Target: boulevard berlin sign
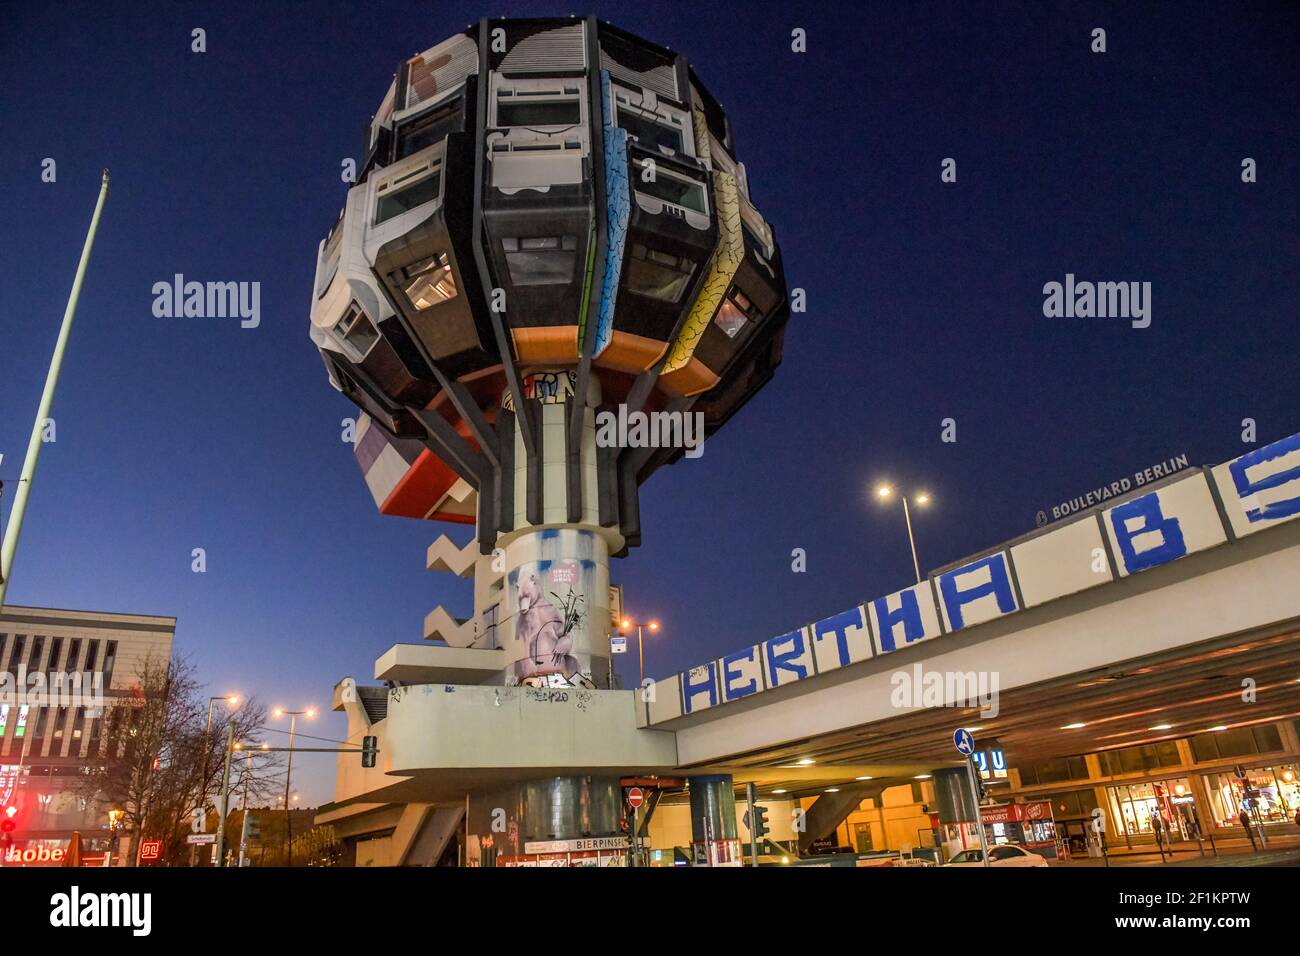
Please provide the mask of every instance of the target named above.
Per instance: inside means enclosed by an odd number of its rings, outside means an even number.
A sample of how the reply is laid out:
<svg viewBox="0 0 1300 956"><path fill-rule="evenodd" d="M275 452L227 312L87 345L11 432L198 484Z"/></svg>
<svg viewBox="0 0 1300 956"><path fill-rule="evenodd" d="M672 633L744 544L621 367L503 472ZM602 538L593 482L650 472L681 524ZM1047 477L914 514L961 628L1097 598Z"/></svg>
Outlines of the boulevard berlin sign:
<svg viewBox="0 0 1300 956"><path fill-rule="evenodd" d="M1041 527L1053 521L1076 514L1137 488L1182 471L1189 467L1188 456L1184 453L1138 471L1133 474L1095 488L1084 494L1054 505L1048 510L1037 511L1035 524Z"/></svg>

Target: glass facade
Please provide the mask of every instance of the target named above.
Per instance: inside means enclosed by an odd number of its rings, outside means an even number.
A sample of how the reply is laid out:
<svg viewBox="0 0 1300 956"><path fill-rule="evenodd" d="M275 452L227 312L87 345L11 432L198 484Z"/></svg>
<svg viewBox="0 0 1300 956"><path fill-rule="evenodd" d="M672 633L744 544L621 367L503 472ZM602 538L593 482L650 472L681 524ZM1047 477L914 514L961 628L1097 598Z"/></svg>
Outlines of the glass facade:
<svg viewBox="0 0 1300 956"><path fill-rule="evenodd" d="M1127 837L1144 835L1154 837L1158 825L1176 840L1195 840L1196 834L1197 818L1191 784L1189 778L1182 777L1163 780L1107 787L1110 818L1116 823L1116 828Z"/></svg>
<svg viewBox="0 0 1300 956"><path fill-rule="evenodd" d="M1219 826L1239 826L1239 815L1249 798L1253 803L1252 817L1264 824L1293 823L1300 806L1300 764L1284 764L1274 767L1247 768L1245 780L1239 779L1232 771L1204 775L1210 802L1210 810Z"/></svg>

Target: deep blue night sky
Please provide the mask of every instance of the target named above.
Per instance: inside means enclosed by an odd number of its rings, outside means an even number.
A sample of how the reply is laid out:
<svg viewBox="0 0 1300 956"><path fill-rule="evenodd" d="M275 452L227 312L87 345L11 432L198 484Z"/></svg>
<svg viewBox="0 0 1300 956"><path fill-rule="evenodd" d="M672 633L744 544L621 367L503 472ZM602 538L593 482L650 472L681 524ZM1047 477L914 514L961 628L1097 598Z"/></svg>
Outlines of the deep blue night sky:
<svg viewBox="0 0 1300 956"><path fill-rule="evenodd" d="M778 232L790 284L807 290L808 312L792 316L778 377L693 460L660 471L642 491L644 545L611 569L634 613L664 622L646 657L655 676L790 629L907 584L911 571L901 511L876 505L868 489L883 476L932 491L937 503L914 518L924 571L1031 529L1035 510L1185 450L1200 465L1241 454L1241 420L1255 418L1261 443L1300 430L1297 365L1300 240L1300 8L1278 4L801 4L640 2L596 5L598 15L687 55L731 116L756 203ZM0 246L0 477L16 478L103 165L114 178L53 411L58 442L45 446L8 599L10 603L177 615L177 642L217 692L235 688L275 705L328 707L332 685L346 673L368 680L374 658L395 641L419 642L423 615L439 603L467 614L470 584L424 570L424 549L441 530L467 541L468 529L379 516L339 431L352 406L331 389L306 332L316 247L343 203L340 161L358 155L361 133L399 62L482 16L588 13L564 4L496 2L491 8L465 3L11 5L0 28ZM244 331L235 319L155 319L150 287L180 271L187 279L261 282L262 326ZM1070 272L1082 279L1152 282L1152 326L1135 330L1123 319L1045 319L1042 286ZM304 804L332 797L333 759L320 754L299 764ZM310 733L341 736L343 718L329 713ZM1106 28L1108 53L1089 52L1091 28ZM208 53L190 53L192 28L206 28ZM808 31L808 53L790 52L792 28ZM943 158L957 159L958 182L939 181ZM1241 182L1242 158L1258 161L1258 183ZM791 573L793 548L807 549L808 573ZM194 547L207 549L207 574L190 572ZM956 419L957 443L940 442L940 421ZM57 160L57 183L40 182L43 158Z"/></svg>

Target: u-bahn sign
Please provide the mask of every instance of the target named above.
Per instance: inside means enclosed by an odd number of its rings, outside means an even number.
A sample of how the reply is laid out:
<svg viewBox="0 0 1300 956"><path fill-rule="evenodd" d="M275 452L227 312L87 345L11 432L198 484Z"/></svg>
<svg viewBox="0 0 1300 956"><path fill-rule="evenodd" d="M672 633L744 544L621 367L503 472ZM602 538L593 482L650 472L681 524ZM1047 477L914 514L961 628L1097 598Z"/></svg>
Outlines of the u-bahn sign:
<svg viewBox="0 0 1300 956"><path fill-rule="evenodd" d="M1032 534L932 574L929 579L658 681L653 699L646 702L646 722L657 724L735 701L1003 617L1173 562L1192 554L1231 543L1300 517L1300 436L1296 434L1213 467L1186 469L1161 486L1119 497L1106 507Z"/></svg>

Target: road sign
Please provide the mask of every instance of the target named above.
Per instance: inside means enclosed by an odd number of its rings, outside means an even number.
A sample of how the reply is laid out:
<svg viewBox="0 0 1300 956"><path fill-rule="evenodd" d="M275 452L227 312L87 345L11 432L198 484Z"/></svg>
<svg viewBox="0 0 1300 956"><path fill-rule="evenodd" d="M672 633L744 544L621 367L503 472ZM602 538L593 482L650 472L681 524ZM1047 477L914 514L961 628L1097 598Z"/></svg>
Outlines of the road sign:
<svg viewBox="0 0 1300 956"><path fill-rule="evenodd" d="M215 844L217 835L216 833L202 833L198 834L191 834L187 836L187 843L192 844Z"/></svg>
<svg viewBox="0 0 1300 956"><path fill-rule="evenodd" d="M645 798L644 791L639 787L632 787L627 792L627 801L629 806L634 809L639 808L643 803Z"/></svg>
<svg viewBox="0 0 1300 956"><path fill-rule="evenodd" d="M975 751L975 742L973 737L970 732L963 728L959 728L954 732L953 739L954 745L958 752L964 756L968 757Z"/></svg>
<svg viewBox="0 0 1300 956"><path fill-rule="evenodd" d="M623 637L611 637L610 642L610 650L612 654L619 654L627 652L627 638Z"/></svg>

